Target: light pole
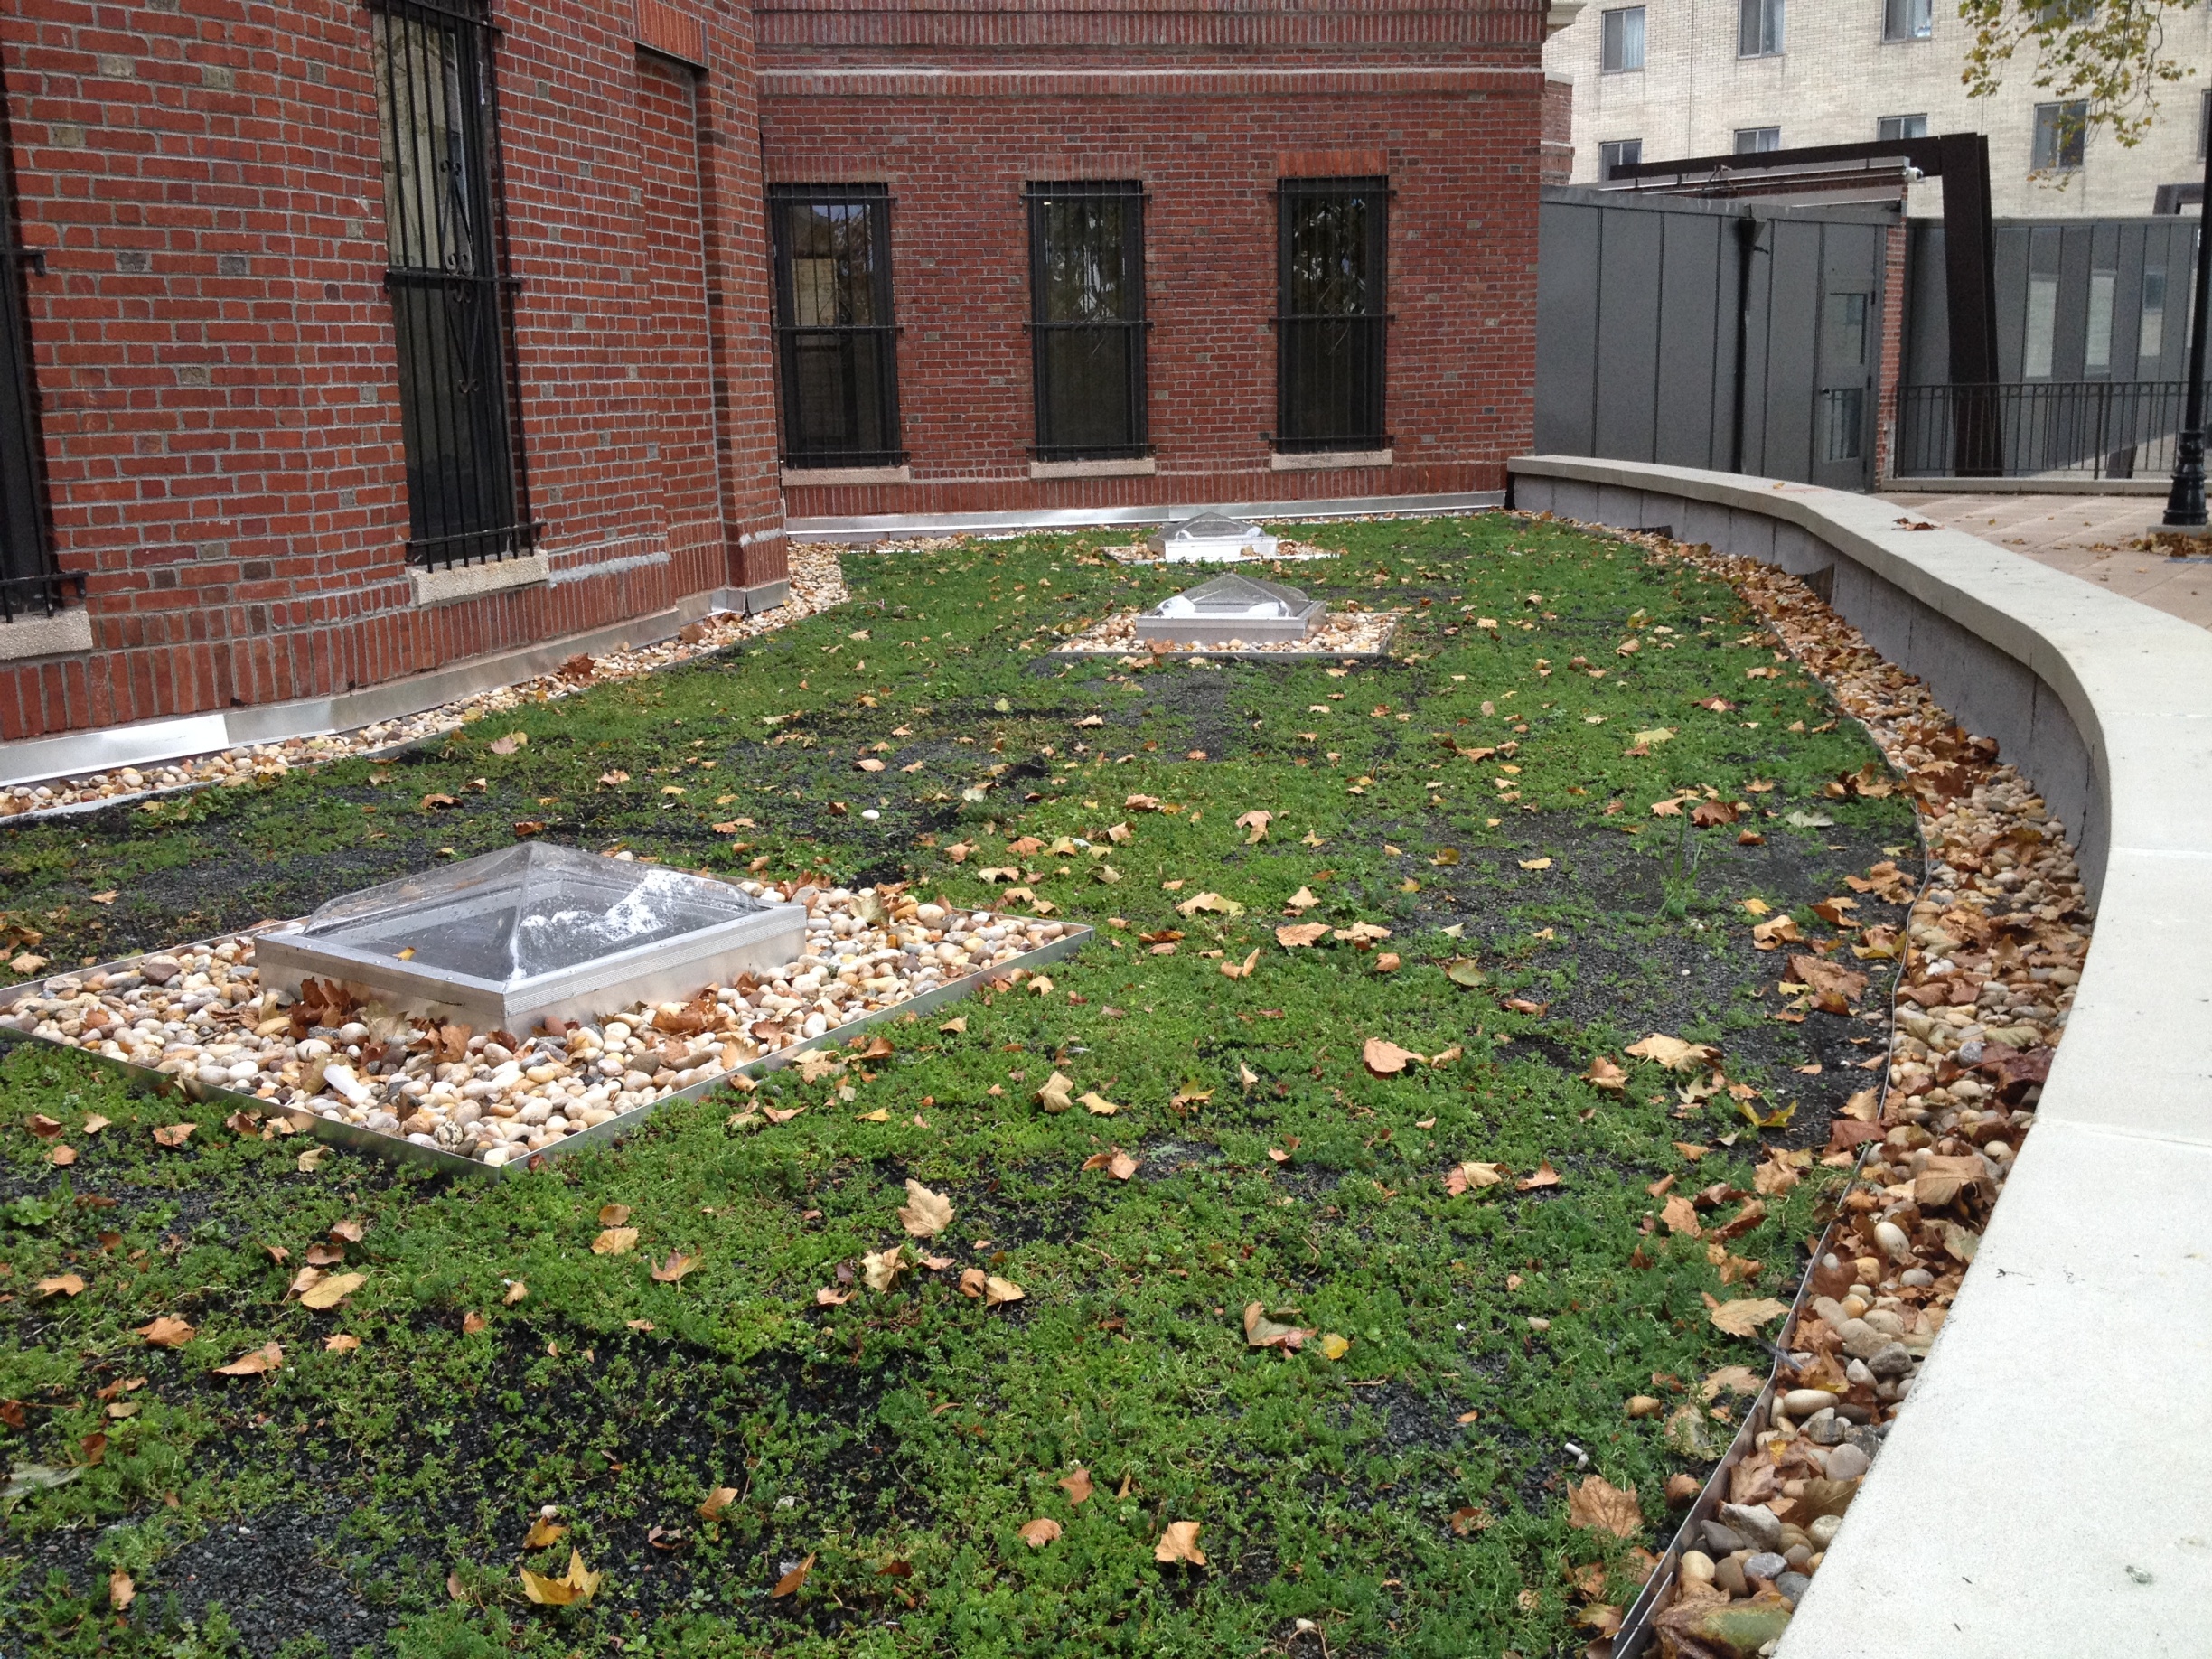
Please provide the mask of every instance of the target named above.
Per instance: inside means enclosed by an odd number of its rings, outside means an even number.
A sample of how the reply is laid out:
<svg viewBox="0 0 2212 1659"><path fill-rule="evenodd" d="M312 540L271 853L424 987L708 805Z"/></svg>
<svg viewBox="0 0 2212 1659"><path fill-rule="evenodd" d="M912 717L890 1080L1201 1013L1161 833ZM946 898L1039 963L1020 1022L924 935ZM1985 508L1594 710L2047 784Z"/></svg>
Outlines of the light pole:
<svg viewBox="0 0 2212 1659"><path fill-rule="evenodd" d="M2212 287L2212 143L2207 143L2205 191L2201 199L2189 324L2188 376L2182 428L2178 437L2176 457L2162 528L2174 532L2205 534L2207 527L2206 493L2204 402L2208 292Z"/></svg>

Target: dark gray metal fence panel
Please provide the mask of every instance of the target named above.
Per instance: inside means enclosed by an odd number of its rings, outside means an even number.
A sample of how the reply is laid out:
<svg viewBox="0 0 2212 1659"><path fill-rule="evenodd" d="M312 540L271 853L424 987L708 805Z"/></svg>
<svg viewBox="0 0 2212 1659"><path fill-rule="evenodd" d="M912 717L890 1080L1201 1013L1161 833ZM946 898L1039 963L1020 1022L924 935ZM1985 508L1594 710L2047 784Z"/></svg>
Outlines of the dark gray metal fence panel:
<svg viewBox="0 0 2212 1659"><path fill-rule="evenodd" d="M1662 311L1660 301L1666 220L1658 214L1618 214L1605 222L1600 253L1599 299L1596 327L1598 370L1593 429L1598 454L1617 456L1647 456L1655 453L1655 420Z"/></svg>
<svg viewBox="0 0 2212 1659"><path fill-rule="evenodd" d="M1594 438L1597 332L1593 324L1599 309L1598 271L1605 213L1594 205L1547 202L1541 208L1534 442L1539 454L1598 455Z"/></svg>
<svg viewBox="0 0 2212 1659"><path fill-rule="evenodd" d="M1662 464L1709 468L1727 466L1732 410L1736 261L1730 220L1715 217L1663 216L1665 233L1660 284L1664 301L1658 342L1658 409L1654 459Z"/></svg>
<svg viewBox="0 0 2212 1659"><path fill-rule="evenodd" d="M1817 346L1823 277L1821 225L1778 220L1771 229L1770 302L1767 333L1767 394L1761 408L1767 445L1760 470L1768 475L1809 480L1812 476L1814 415L1818 378Z"/></svg>

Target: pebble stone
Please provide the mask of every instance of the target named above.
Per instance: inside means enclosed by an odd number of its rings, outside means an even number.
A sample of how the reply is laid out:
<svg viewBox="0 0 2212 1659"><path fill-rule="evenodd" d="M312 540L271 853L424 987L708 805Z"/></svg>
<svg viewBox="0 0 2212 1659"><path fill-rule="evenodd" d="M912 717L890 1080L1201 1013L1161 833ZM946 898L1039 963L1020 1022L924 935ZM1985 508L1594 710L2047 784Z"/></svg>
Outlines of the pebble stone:
<svg viewBox="0 0 2212 1659"><path fill-rule="evenodd" d="M802 903L809 914L801 957L759 978L710 988L711 1024L701 1029L694 1004L641 1004L552 1036L539 1033L508 1047L500 1034L468 1034L461 1055L442 1057L427 1024L366 1008L342 1026L295 1035L286 999L261 992L250 934L140 959L86 976L67 973L0 994L0 1017L19 1030L184 1079L499 1167L739 1067L959 980L1017 972L1014 960L1064 936L1065 923L989 912L951 910L907 896L747 881L736 885L751 895Z"/></svg>
<svg viewBox="0 0 2212 1659"><path fill-rule="evenodd" d="M492 689L407 717L375 723L351 732L295 738L162 763L0 788L0 818L196 786L241 786L305 766L372 752L439 735L492 715L558 698L597 681L626 678L691 660L773 631L843 602L847 596L835 549L794 545L788 553L791 595L782 606L753 615L717 612L687 626L676 638L595 658L589 680L548 674Z"/></svg>

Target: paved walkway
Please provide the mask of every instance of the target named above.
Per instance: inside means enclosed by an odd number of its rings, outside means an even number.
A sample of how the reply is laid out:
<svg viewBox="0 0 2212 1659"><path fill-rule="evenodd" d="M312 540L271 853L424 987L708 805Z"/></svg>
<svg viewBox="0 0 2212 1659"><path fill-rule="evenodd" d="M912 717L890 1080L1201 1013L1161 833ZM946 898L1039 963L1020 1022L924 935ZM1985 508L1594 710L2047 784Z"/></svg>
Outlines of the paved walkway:
<svg viewBox="0 0 2212 1659"><path fill-rule="evenodd" d="M1923 496L1902 494L1885 498L1913 517L1966 532L2201 626L2212 628L2212 542L2207 542L2207 557L2177 559L2144 546L2145 538L2163 516L2164 500L2157 496L1970 495Z"/></svg>

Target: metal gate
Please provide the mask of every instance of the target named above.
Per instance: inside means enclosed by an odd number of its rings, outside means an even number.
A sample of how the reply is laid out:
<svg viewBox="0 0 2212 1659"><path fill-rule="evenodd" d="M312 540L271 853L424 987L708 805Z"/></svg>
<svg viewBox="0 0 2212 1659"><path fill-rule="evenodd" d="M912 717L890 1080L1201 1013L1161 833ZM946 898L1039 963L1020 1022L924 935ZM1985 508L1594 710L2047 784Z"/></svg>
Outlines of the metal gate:
<svg viewBox="0 0 2212 1659"><path fill-rule="evenodd" d="M1540 224L1535 442L1538 452L1607 457L1748 473L1863 491L1873 485L1885 235L1896 215L1886 208L1787 208L1555 187L1544 191Z"/></svg>

